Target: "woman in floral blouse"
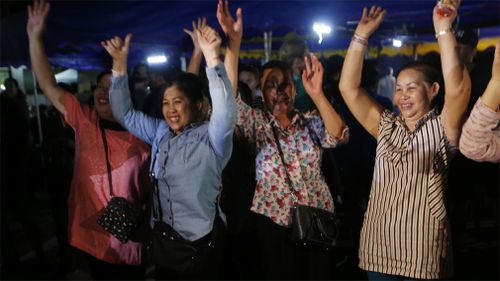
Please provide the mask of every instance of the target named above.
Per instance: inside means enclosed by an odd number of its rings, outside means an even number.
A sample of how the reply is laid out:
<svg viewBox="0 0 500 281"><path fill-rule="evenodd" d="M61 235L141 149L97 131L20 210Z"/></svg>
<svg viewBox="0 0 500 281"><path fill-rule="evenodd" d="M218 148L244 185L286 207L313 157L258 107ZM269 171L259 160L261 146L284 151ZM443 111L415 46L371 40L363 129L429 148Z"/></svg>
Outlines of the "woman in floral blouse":
<svg viewBox="0 0 500 281"><path fill-rule="evenodd" d="M291 196L292 189L298 203L324 209L330 211L334 209L332 196L321 172L322 148L331 148L347 140L348 130L345 124L324 95L322 88L323 67L315 55L305 58L306 69L302 75L304 87L319 111L304 115L300 113L294 108L295 88L290 67L281 61L270 61L263 67L259 85L264 101L264 111L252 108L237 97L238 118L237 125L244 136L256 146L256 187L251 210L257 214L257 240L263 278L278 279L331 279L328 254L322 250L295 246L288 241L288 228L290 224L290 211L293 204ZM237 61L242 34L242 12L238 9L236 22L230 15L227 3L219 2L217 15L219 22L229 41L225 59L225 63L229 78L234 86L237 80ZM273 131L274 129L284 155L285 167L279 154ZM288 173L293 186L288 186L286 173Z"/></svg>

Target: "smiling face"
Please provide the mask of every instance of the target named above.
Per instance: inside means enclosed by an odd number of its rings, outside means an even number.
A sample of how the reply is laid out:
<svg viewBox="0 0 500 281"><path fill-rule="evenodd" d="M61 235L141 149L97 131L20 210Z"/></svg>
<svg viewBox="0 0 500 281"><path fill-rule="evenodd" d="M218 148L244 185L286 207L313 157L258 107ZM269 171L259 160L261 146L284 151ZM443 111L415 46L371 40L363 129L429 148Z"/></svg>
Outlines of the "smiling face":
<svg viewBox="0 0 500 281"><path fill-rule="evenodd" d="M290 117L294 109L295 87L291 76L286 77L282 70L278 68L269 68L264 70L261 82L261 90L263 94L265 105L268 111L276 117Z"/></svg>
<svg viewBox="0 0 500 281"><path fill-rule="evenodd" d="M115 120L112 114L111 109L109 102L109 90L111 83L111 74L105 74L99 79L98 84L93 93L94 102L94 106L96 110L99 117L106 120L113 121Z"/></svg>
<svg viewBox="0 0 500 281"><path fill-rule="evenodd" d="M182 132L186 126L196 121L200 108L201 110L202 102L200 101L193 104L191 101L183 92L179 90L175 84L166 89L163 96L162 111L164 117L169 126L174 133L178 134Z"/></svg>
<svg viewBox="0 0 500 281"><path fill-rule="evenodd" d="M431 103L433 98L437 95L439 88L439 84L435 82L432 84L426 81L423 73L413 68L408 68L402 71L401 71L396 80L396 87L394 95L394 103L396 104L405 120L411 121L415 122L431 110Z"/></svg>

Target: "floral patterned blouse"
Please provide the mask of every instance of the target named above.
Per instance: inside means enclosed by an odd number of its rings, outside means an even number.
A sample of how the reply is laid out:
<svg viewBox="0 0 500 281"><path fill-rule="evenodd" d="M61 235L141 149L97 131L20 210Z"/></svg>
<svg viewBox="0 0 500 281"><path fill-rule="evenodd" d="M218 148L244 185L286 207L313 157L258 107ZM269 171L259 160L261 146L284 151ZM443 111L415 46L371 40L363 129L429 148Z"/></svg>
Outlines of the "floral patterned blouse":
<svg viewBox="0 0 500 281"><path fill-rule="evenodd" d="M292 183L294 192L299 204L311 206L331 211L334 209L333 200L321 170L322 148L332 148L348 140L348 128L343 129L341 139L336 139L325 130L323 122L318 112L316 111L303 115L297 111L287 129L282 128L277 120L272 115L260 110L253 109L247 105L238 96L237 100L238 114L237 125L245 137L256 145L256 187L251 209L254 212L268 217L280 226L289 226L290 220L290 209L294 204L290 195L291 190L288 184L285 169L287 169ZM285 168L283 165L273 132L273 125L279 140L284 156Z"/></svg>

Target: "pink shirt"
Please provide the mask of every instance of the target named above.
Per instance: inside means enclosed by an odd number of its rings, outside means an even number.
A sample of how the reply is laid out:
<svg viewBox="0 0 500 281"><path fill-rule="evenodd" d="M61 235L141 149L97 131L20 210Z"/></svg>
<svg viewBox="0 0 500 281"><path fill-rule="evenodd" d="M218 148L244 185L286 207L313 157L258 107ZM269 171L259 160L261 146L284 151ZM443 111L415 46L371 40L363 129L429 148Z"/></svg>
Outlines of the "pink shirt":
<svg viewBox="0 0 500 281"><path fill-rule="evenodd" d="M68 202L69 208L69 243L73 246L80 249L105 262L116 264L125 264L136 265L141 263L141 244L133 242L122 243L96 223L97 217L110 200L110 196L104 148L96 110L92 107L81 105L73 95L65 94L65 120L75 131L75 154L73 178ZM143 207L148 201L148 167L150 147L126 131L105 130L108 145L109 155L108 155L112 171L113 193L117 196L121 196L132 202L140 202Z"/></svg>
<svg viewBox="0 0 500 281"><path fill-rule="evenodd" d="M482 102L481 98L479 98L474 107L468 119L463 127L459 146L461 153L472 160L479 161L500 162L500 130L499 126L500 117L500 113L491 109Z"/></svg>

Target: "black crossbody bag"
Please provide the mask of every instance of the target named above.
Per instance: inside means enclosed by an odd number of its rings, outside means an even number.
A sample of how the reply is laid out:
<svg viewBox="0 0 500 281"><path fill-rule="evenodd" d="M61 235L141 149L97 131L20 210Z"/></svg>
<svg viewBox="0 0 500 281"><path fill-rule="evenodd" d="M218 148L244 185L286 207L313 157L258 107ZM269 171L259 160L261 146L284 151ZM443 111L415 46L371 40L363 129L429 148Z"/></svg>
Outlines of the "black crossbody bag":
<svg viewBox="0 0 500 281"><path fill-rule="evenodd" d="M322 209L310 206L299 204L297 197L293 188L291 180L287 170L282 149L274 126L271 121L271 126L280 157L285 170L287 183L289 187L290 195L294 204L291 210L291 225L289 235L289 240L297 245L318 247L327 250L333 248L336 244L339 231L338 225L338 220L335 214Z"/></svg>
<svg viewBox="0 0 500 281"><path fill-rule="evenodd" d="M211 233L195 241L190 241L184 238L172 227L163 221L163 212L161 206L157 181L155 179L155 187L156 199L154 195L152 200L155 200L157 208L153 208L153 217L155 221L154 225L144 243L143 260L146 260L162 268L168 269L180 275L194 275L203 271L204 267L211 258L213 250L218 243L225 226L219 215L218 207L216 203L216 212Z"/></svg>
<svg viewBox="0 0 500 281"><path fill-rule="evenodd" d="M102 139L104 146L105 155L108 179L109 189L111 199L98 217L97 219L97 223L116 238L123 243L126 243L137 229L143 220L143 214L142 210L134 205L125 198L114 195L112 188L112 178L111 167L108 156L108 145L102 122L100 121L100 127Z"/></svg>

